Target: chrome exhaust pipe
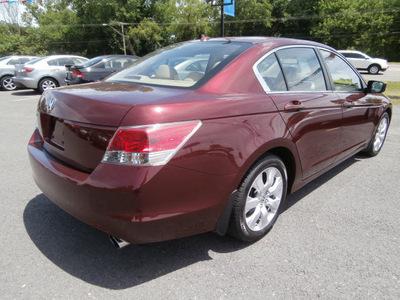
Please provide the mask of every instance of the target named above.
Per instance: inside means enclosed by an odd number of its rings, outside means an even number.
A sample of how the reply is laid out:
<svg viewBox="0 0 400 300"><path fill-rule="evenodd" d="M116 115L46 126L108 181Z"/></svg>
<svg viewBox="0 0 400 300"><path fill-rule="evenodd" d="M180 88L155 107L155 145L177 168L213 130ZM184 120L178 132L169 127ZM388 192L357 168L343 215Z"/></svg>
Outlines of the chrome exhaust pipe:
<svg viewBox="0 0 400 300"><path fill-rule="evenodd" d="M116 248L120 249L130 244L130 243L127 242L114 236L110 235L109 238L111 242Z"/></svg>

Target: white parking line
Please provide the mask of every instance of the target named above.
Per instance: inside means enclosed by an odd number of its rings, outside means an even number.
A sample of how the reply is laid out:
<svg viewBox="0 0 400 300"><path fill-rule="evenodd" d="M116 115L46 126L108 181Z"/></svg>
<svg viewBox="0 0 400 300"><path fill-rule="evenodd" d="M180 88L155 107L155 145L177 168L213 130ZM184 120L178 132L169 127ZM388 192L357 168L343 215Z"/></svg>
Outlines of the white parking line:
<svg viewBox="0 0 400 300"><path fill-rule="evenodd" d="M11 101L13 102L17 102L28 101L33 100L37 100L40 98L37 96L33 96L29 97L25 97L21 99L17 99Z"/></svg>

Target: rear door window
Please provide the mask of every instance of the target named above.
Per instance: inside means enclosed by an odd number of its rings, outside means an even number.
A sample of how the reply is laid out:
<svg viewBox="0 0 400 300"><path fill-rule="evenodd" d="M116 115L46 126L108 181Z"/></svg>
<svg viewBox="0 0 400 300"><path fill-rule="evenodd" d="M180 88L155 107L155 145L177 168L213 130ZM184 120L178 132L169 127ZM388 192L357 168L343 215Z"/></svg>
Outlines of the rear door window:
<svg viewBox="0 0 400 300"><path fill-rule="evenodd" d="M299 47L292 47L279 50L269 55L257 64L256 72L262 84L267 91L325 91L327 88L323 72L315 50L313 48Z"/></svg>
<svg viewBox="0 0 400 300"><path fill-rule="evenodd" d="M277 51L277 55L284 74L289 91L319 91L326 90L326 84L320 63L313 48L299 48L290 48L279 50Z"/></svg>

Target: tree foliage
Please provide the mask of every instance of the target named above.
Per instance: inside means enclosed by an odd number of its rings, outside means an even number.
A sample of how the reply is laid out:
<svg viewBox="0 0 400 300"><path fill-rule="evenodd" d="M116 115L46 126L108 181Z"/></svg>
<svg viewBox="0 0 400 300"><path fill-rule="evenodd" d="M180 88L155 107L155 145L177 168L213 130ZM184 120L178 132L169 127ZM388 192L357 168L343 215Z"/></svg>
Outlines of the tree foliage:
<svg viewBox="0 0 400 300"><path fill-rule="evenodd" d="M272 27L271 26L271 17L272 13L273 5L270 0L243 0L239 1L236 1L235 5L236 17L227 17L227 22L231 22L226 27L227 33L224 35L229 36L263 36L267 35L268 28Z"/></svg>
<svg viewBox="0 0 400 300"><path fill-rule="evenodd" d="M60 53L74 53L91 57L103 54L123 53L122 29L124 29L126 47L129 54L143 55L174 42L199 38L203 35L212 36L220 36L220 8L211 6L206 0L109 0L105 1L91 0L51 0L40 2L27 2L24 16L15 22L15 12L11 9L9 16L0 23L0 56L11 54L31 54L42 55ZM259 35L291 37L315 40L343 49L357 49L373 55L387 58L393 61L400 61L400 0L235 0L236 17L225 16L225 36L244 36ZM3 12L6 4L1 4Z"/></svg>
<svg viewBox="0 0 400 300"><path fill-rule="evenodd" d="M311 31L312 35L316 38L336 48L344 49L348 48L359 49L371 54L372 55L387 54L383 56L388 56L388 51L386 51L390 39L389 34L393 24L393 14L385 13L393 11L388 5L388 1L366 0L338 0L334 1L324 0L320 0L318 10L322 15L329 16L322 19Z"/></svg>

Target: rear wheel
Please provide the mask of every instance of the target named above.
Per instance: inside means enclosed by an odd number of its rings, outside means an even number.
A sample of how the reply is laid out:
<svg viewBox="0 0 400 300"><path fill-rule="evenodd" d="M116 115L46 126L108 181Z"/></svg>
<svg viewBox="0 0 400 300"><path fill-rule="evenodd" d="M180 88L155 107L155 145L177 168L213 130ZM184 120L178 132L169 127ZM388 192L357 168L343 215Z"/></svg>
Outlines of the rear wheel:
<svg viewBox="0 0 400 300"><path fill-rule="evenodd" d="M389 121L389 116L387 112L385 112L382 116L376 129L375 130L370 142L368 146L363 152L363 154L364 154L371 157L376 156L380 151L384 143L389 126L390 120Z"/></svg>
<svg viewBox="0 0 400 300"><path fill-rule="evenodd" d="M287 175L285 166L278 156L269 154L255 163L245 177L238 190L237 196L234 200L230 222L229 233L240 240L247 242L254 242L261 238L272 228L285 201L287 190Z"/></svg>
<svg viewBox="0 0 400 300"><path fill-rule="evenodd" d="M41 93L49 89L53 89L59 86L58 85L58 84L54 79L50 78L45 78L41 80L40 81L38 87L38 91Z"/></svg>
<svg viewBox="0 0 400 300"><path fill-rule="evenodd" d="M368 71L369 73L374 75L379 73L380 69L380 66L375 64L372 65L368 67Z"/></svg>
<svg viewBox="0 0 400 300"><path fill-rule="evenodd" d="M12 76L7 76L9 75L5 76L1 79L1 88L6 91L11 91L16 89L16 85L14 83L12 79Z"/></svg>

